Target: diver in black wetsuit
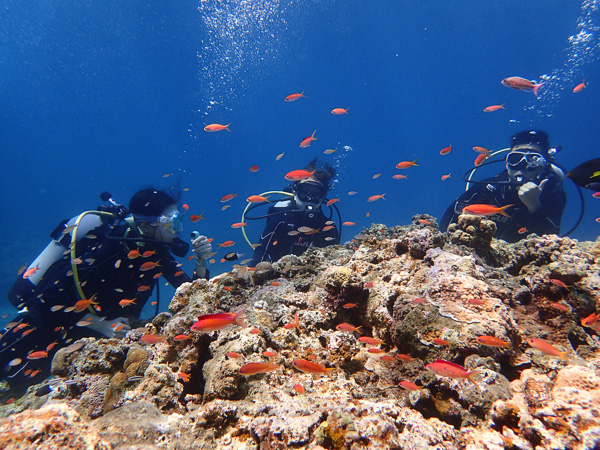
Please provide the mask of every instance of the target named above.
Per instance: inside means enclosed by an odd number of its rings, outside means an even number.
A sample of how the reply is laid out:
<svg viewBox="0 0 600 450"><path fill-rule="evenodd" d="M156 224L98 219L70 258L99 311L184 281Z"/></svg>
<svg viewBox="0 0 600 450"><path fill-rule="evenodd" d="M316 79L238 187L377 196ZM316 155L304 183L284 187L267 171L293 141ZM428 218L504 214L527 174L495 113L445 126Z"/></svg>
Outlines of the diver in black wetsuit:
<svg viewBox="0 0 600 450"><path fill-rule="evenodd" d="M153 189L146 189L136 193L130 201L129 212L107 196L102 198L113 203L112 211L104 205L97 211L90 211L70 220L63 221L51 235L53 239L46 248L17 280L8 293L9 301L20 310L18 315L2 332L0 339L0 380L6 380L11 388L18 390L40 381L48 375L50 362L55 352L83 336L110 337L122 337L130 328L129 320L137 320L161 275L176 287L190 280L170 253L180 257L187 253L189 245L177 237L182 228L182 216L177 207L177 199L165 192ZM212 247L205 236L197 236L192 242L197 262L194 278L209 277L204 262Z"/></svg>
<svg viewBox="0 0 600 450"><path fill-rule="evenodd" d="M564 172L552 163L557 149L550 147L548 136L544 131L531 130L518 133L512 137L510 151L506 158L506 170L492 178L479 182L464 193L446 210L440 222L440 230L447 230L450 223L456 223L465 205L484 204L498 206L515 205L505 211L511 218L497 214L491 217L498 227L494 237L509 242L516 242L522 238L521 234L525 230L530 233L543 234L559 234L561 219L566 202L566 195L562 186L564 178Z"/></svg>
<svg viewBox="0 0 600 450"><path fill-rule="evenodd" d="M314 172L312 176L296 182L291 185L293 197L288 200L283 200L276 203L269 208L267 216L267 224L260 237L260 245L256 248L250 265L254 266L263 261L275 262L285 255L290 254L300 255L311 247L323 247L334 244L340 244L340 234L335 225L322 211L321 206L331 187L330 183L335 175L335 169L328 164L320 166L315 158L306 168L307 172Z"/></svg>

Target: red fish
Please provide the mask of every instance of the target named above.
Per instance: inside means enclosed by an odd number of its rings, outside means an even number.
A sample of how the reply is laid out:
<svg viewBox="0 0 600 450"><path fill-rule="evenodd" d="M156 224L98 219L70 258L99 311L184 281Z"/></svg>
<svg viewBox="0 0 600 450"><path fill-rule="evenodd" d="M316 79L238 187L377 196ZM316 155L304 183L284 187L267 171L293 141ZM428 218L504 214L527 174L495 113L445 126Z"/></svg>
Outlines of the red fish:
<svg viewBox="0 0 600 450"><path fill-rule="evenodd" d="M507 109L505 108L504 108L504 104L500 105L491 105L483 109L484 112L494 112L499 110L502 109Z"/></svg>
<svg viewBox="0 0 600 450"><path fill-rule="evenodd" d="M165 342L166 340L165 336L160 336L153 334L146 334L140 338L140 342L145 343L143 344L153 345L159 342Z"/></svg>
<svg viewBox="0 0 600 450"><path fill-rule="evenodd" d="M178 334L180 335L176 335L173 339L176 341L184 341L189 339L193 339L191 337L185 334Z"/></svg>
<svg viewBox="0 0 600 450"><path fill-rule="evenodd" d="M484 216L488 216L498 214L511 218L508 214L506 214L505 210L515 205L513 204L508 205L501 207L497 207L492 205L482 204L475 204L466 206L462 210L462 214L470 214Z"/></svg>
<svg viewBox="0 0 600 450"><path fill-rule="evenodd" d="M315 130L312 135L304 138L299 145L301 149L302 148L308 148L313 140L317 140L318 139L314 137L316 132L316 130Z"/></svg>
<svg viewBox="0 0 600 450"><path fill-rule="evenodd" d="M359 329L363 326L361 326L355 327L354 325L347 323L341 323L336 326L336 329L340 331L349 332L356 332L360 333Z"/></svg>
<svg viewBox="0 0 600 450"><path fill-rule="evenodd" d="M422 387L415 384L415 383L408 381L404 380L400 382L399 381L399 386L407 390L417 390L422 389Z"/></svg>
<svg viewBox="0 0 600 450"><path fill-rule="evenodd" d="M39 270L39 264L35 265L37 266L27 269L23 274L23 279L27 279L34 275Z"/></svg>
<svg viewBox="0 0 600 450"><path fill-rule="evenodd" d="M220 201L223 202L227 202L234 198L235 197L237 197L237 193L233 193L235 194L228 194L222 197Z"/></svg>
<svg viewBox="0 0 600 450"><path fill-rule="evenodd" d="M396 354L395 357L404 362L411 362L416 360L418 358L411 357L410 355L404 354Z"/></svg>
<svg viewBox="0 0 600 450"><path fill-rule="evenodd" d="M219 330L234 324L238 325L244 329L246 326L243 314L246 310L244 309L237 313L221 313L204 315L198 317L198 321L192 325L190 329L195 332L206 333Z"/></svg>
<svg viewBox="0 0 600 450"><path fill-rule="evenodd" d="M295 384L293 387L295 391L299 394L304 394L305 392L305 390L301 384Z"/></svg>
<svg viewBox="0 0 600 450"><path fill-rule="evenodd" d="M539 350L548 355L552 356L556 356L564 360L567 360L566 356L567 352L565 351L560 351L553 346L547 342L541 339L535 338L530 339L525 340L530 346Z"/></svg>
<svg viewBox="0 0 600 450"><path fill-rule="evenodd" d="M375 195L371 196L366 200L369 202L373 202L381 199L385 200L385 196L384 198L385 193L380 195Z"/></svg>
<svg viewBox="0 0 600 450"><path fill-rule="evenodd" d="M239 374L247 376L262 373L264 373L275 370L279 367L276 363L272 362L266 363L255 362L251 362L246 364L239 369Z"/></svg>
<svg viewBox="0 0 600 450"><path fill-rule="evenodd" d="M136 305L135 300L137 299L135 298L133 299L123 299L119 301L119 305L122 307L128 306L131 305Z"/></svg>
<svg viewBox="0 0 600 450"><path fill-rule="evenodd" d="M304 179L309 178L313 175L315 171L309 172L305 170L301 169L300 170L296 170L288 172L285 176L285 179L289 181L299 181Z"/></svg>
<svg viewBox="0 0 600 450"><path fill-rule="evenodd" d="M418 164L416 164L417 160L413 160L415 161L403 161L397 164L396 167L398 169L402 169L409 168L413 166L418 166Z"/></svg>
<svg viewBox="0 0 600 450"><path fill-rule="evenodd" d="M558 279L550 279L550 283L551 282L555 285L562 288L568 289L568 286L562 281Z"/></svg>
<svg viewBox="0 0 600 450"><path fill-rule="evenodd" d="M396 174L391 178L396 179L407 179L407 176L405 175L400 174Z"/></svg>
<svg viewBox="0 0 600 450"><path fill-rule="evenodd" d="M450 178L451 178L451 174L449 173L450 174L446 174L441 176L441 180L444 181Z"/></svg>
<svg viewBox="0 0 600 450"><path fill-rule="evenodd" d="M300 93L294 93L287 96L286 96L284 100L287 102L290 102L295 101L302 97L306 98L306 97L303 93L305 92L303 91Z"/></svg>
<svg viewBox="0 0 600 450"><path fill-rule="evenodd" d="M213 124L210 124L204 127L204 131L211 132L215 132L225 130L226 130L230 132L232 131L228 128L231 123L227 124L228 125L223 125L217 123Z"/></svg>
<svg viewBox="0 0 600 450"><path fill-rule="evenodd" d="M333 108L331 112L332 114L337 115L348 114L348 109L340 108Z"/></svg>
<svg viewBox="0 0 600 450"><path fill-rule="evenodd" d="M236 244L235 243L235 242L231 240L228 240L221 244L217 244L219 248L223 247L224 248L230 247Z"/></svg>
<svg viewBox="0 0 600 450"><path fill-rule="evenodd" d="M239 354L240 353L234 352L232 351L225 354L230 358L235 359L243 358L243 355Z"/></svg>
<svg viewBox="0 0 600 450"><path fill-rule="evenodd" d="M446 155L450 153L452 149L452 145L448 145L450 146L444 148L440 151L440 155Z"/></svg>
<svg viewBox="0 0 600 450"><path fill-rule="evenodd" d="M190 221L194 223L199 221L200 220L206 220L206 218L202 216L204 212L203 212L199 215L190 215Z"/></svg>
<svg viewBox="0 0 600 450"><path fill-rule="evenodd" d="M250 173L251 172L254 172L255 173L259 171L259 167L258 165L254 165L249 168Z"/></svg>
<svg viewBox="0 0 600 450"><path fill-rule="evenodd" d="M242 228L246 226L248 224L244 222L239 222L231 225L231 228L235 228L234 229L238 228Z"/></svg>
<svg viewBox="0 0 600 450"><path fill-rule="evenodd" d="M437 359L435 362L427 365L425 367L436 374L442 376L454 378L467 379L471 382L476 386L478 386L476 382L472 377L480 371L469 371L462 366L445 360Z"/></svg>
<svg viewBox="0 0 600 450"><path fill-rule="evenodd" d="M378 339L366 336L363 336L358 339L359 342L368 344L369 345L381 345L382 343L382 341Z"/></svg>
<svg viewBox="0 0 600 450"><path fill-rule="evenodd" d="M333 368L327 368L321 364L303 359L298 359L294 361L293 360L292 365L299 370L305 373L317 374L318 373L324 374L328 374L335 369Z"/></svg>
<svg viewBox="0 0 600 450"><path fill-rule="evenodd" d="M434 338L433 341L436 344L442 346L450 346L450 343L442 339L438 338Z"/></svg>
<svg viewBox="0 0 600 450"><path fill-rule="evenodd" d="M583 89L587 87L587 85L584 80L584 82L581 83L574 87L572 92L575 93L581 92Z"/></svg>
<svg viewBox="0 0 600 450"><path fill-rule="evenodd" d="M476 338L477 342L483 345L494 347L501 347L510 348L510 342L497 338L493 336L488 336L484 335Z"/></svg>
<svg viewBox="0 0 600 450"><path fill-rule="evenodd" d="M140 270L142 271L146 271L154 269L156 267L161 267L159 263L160 262L158 262L149 261L144 263L140 266Z"/></svg>
<svg viewBox="0 0 600 450"><path fill-rule="evenodd" d="M32 360L34 360L46 358L48 357L48 352L46 351L33 351L35 352L31 352L27 357L27 359Z"/></svg>
<svg viewBox="0 0 600 450"><path fill-rule="evenodd" d="M509 77L502 80L501 84L507 87L512 88L518 90L531 90L537 98L539 88L547 83L544 82L537 84L533 81L528 80L521 77L513 76L514 77Z"/></svg>
<svg viewBox="0 0 600 450"><path fill-rule="evenodd" d="M268 197L266 197L258 195L250 195L246 200L247 202L252 203L260 203L268 201Z"/></svg>
<svg viewBox="0 0 600 450"><path fill-rule="evenodd" d="M330 199L326 204L326 206L329 206L334 203L339 201L341 199L337 198L332 198L334 199ZM327 231L325 230L326 226L325 228L324 226L323 231ZM331 227L333 227L332 225Z"/></svg>
<svg viewBox="0 0 600 450"><path fill-rule="evenodd" d="M483 153L479 155L478 155L474 162L474 166L477 167L478 167L489 157L487 153Z"/></svg>

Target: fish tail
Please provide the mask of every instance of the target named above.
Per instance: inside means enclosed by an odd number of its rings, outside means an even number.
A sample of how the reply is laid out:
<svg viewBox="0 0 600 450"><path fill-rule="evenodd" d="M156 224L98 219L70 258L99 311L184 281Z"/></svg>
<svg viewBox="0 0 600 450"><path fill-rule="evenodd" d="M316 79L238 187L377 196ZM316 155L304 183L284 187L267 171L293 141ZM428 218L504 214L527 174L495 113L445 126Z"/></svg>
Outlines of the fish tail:
<svg viewBox="0 0 600 450"><path fill-rule="evenodd" d="M247 325L245 322L245 316L242 314L246 312L246 308L245 308L240 311L234 316L234 323L235 323L241 327L246 329Z"/></svg>
<svg viewBox="0 0 600 450"><path fill-rule="evenodd" d="M325 371L326 374L331 377L333 376L333 370L336 368L326 368Z"/></svg>
<svg viewBox="0 0 600 450"><path fill-rule="evenodd" d="M513 218L514 217L509 215L504 211L507 209L513 206L514 206L514 204L510 204L499 208L498 213L504 216L509 218Z"/></svg>
<svg viewBox="0 0 600 450"><path fill-rule="evenodd" d="M318 139L314 137L316 133L317 130L316 130L312 133L311 137L312 139L316 140Z"/></svg>
<svg viewBox="0 0 600 450"><path fill-rule="evenodd" d="M411 163L415 166L418 166L417 161L418 160L415 160Z"/></svg>
<svg viewBox="0 0 600 450"><path fill-rule="evenodd" d="M568 361L567 357L566 356L568 352L566 351L561 351L563 352L559 352L558 357L564 360L564 361Z"/></svg>
<svg viewBox="0 0 600 450"><path fill-rule="evenodd" d="M230 123L226 125L225 124L224 129L225 129L229 132L231 132L231 131L228 127L232 124Z"/></svg>
<svg viewBox="0 0 600 450"><path fill-rule="evenodd" d="M481 372L480 370L476 370L467 373L467 379L472 383L478 388L480 387L473 377L475 375Z"/></svg>
<svg viewBox="0 0 600 450"><path fill-rule="evenodd" d="M534 85L532 89L532 91L537 98L538 96L538 94L539 88L545 84L546 84L546 82L542 82L542 83Z"/></svg>
<svg viewBox="0 0 600 450"><path fill-rule="evenodd" d="M355 331L360 334L362 335L362 332L358 330L363 327L361 326L357 326L359 327L356 327L354 331Z"/></svg>

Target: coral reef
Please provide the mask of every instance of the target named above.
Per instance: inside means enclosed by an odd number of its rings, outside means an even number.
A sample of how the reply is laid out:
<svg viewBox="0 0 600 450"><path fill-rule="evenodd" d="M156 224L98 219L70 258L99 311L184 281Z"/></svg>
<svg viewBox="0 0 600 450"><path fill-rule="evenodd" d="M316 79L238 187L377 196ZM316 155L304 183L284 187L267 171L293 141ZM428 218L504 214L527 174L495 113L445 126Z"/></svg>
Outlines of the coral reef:
<svg viewBox="0 0 600 450"><path fill-rule="evenodd" d="M53 362L53 378L30 388L25 396L0 406L0 436L17 448L35 444L39 449L62 445L74 448L213 448L410 449L579 449L600 448L600 326L581 320L600 310L600 274L598 244L551 236L530 235L514 245L493 239L493 221L464 215L447 236L439 231L434 217L419 214L408 226L387 228L376 224L345 245L309 250L301 256L288 255L272 265L264 262L252 272L243 267L209 280L198 280L179 287L168 310L141 329L131 330L123 340L85 339L75 352L58 351ZM233 325L207 334L189 330L201 314L242 311L248 326ZM249 362L260 363L256 372L239 371ZM154 344L143 344L143 335L157 336ZM432 364L441 364L445 369L432 371Z"/></svg>

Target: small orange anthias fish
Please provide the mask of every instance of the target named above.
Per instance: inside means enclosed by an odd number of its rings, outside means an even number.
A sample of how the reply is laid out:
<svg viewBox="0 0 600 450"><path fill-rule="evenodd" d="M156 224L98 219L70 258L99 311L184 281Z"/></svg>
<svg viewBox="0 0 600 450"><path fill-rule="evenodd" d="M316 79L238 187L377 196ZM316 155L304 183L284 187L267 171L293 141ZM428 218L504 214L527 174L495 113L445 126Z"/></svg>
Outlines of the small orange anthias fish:
<svg viewBox="0 0 600 450"><path fill-rule="evenodd" d="M142 271L146 271L154 269L156 267L161 267L159 263L160 262L158 262L149 261L144 263L140 266L140 270Z"/></svg>
<svg viewBox="0 0 600 450"><path fill-rule="evenodd" d="M369 345L381 345L382 343L382 341L378 339L366 336L363 336L358 339L359 342L368 344Z"/></svg>
<svg viewBox="0 0 600 450"><path fill-rule="evenodd" d="M228 194L222 197L220 201L223 202L227 202L231 200L235 197L237 197L237 193L233 193L235 194Z"/></svg>
<svg viewBox="0 0 600 450"><path fill-rule="evenodd" d="M337 115L348 114L348 109L340 108L335 108L331 110L331 112L333 115Z"/></svg>
<svg viewBox="0 0 600 450"><path fill-rule="evenodd" d="M446 155L450 153L452 149L452 145L450 145L444 148L440 151L440 155Z"/></svg>
<svg viewBox="0 0 600 450"><path fill-rule="evenodd" d="M35 352L31 352L27 357L27 359L32 360L47 358L48 356L48 352L46 351L33 351Z"/></svg>
<svg viewBox="0 0 600 450"><path fill-rule="evenodd" d="M318 139L314 137L316 132L316 130L311 134L313 135L304 138L299 145L300 148L308 148L313 140L317 140Z"/></svg>
<svg viewBox="0 0 600 450"><path fill-rule="evenodd" d="M235 242L231 240L228 240L223 243L219 244L217 244L219 248L223 247L224 248L230 247L236 244L235 243Z"/></svg>
<svg viewBox="0 0 600 450"><path fill-rule="evenodd" d="M272 362L265 363L257 362L251 362L246 364L239 369L239 373L246 376L263 373L269 372L275 370L279 367L276 363Z"/></svg>
<svg viewBox="0 0 600 450"><path fill-rule="evenodd" d="M451 174L449 173L441 176L441 180L444 181L450 178L451 178Z"/></svg>
<svg viewBox="0 0 600 450"><path fill-rule="evenodd" d="M413 160L415 161L403 161L397 164L396 167L398 169L402 169L409 168L413 166L418 166L417 161L418 160Z"/></svg>
<svg viewBox="0 0 600 450"><path fill-rule="evenodd" d="M474 150L479 153L489 155L490 152L491 151L486 148L479 146L474 146L473 149Z"/></svg>
<svg viewBox="0 0 600 450"><path fill-rule="evenodd" d="M565 283L558 279L550 279L551 282L555 285L562 288L568 289L568 287Z"/></svg>
<svg viewBox="0 0 600 450"><path fill-rule="evenodd" d="M592 314L586 317L581 319L581 325L585 327L590 327L594 326L597 322L599 317L596 313L592 313Z"/></svg>
<svg viewBox="0 0 600 450"><path fill-rule="evenodd" d="M224 125L216 123L212 124L210 124L204 127L204 131L211 132L215 132L225 130L226 130L230 132L232 131L228 128L231 123Z"/></svg>
<svg viewBox="0 0 600 450"><path fill-rule="evenodd" d="M477 167L478 167L490 156L486 153L481 153L483 154L478 155L475 160L474 162L474 166Z"/></svg>
<svg viewBox="0 0 600 450"><path fill-rule="evenodd" d="M133 299L122 299L119 301L119 305L122 307L128 306L131 305L136 305L135 300L137 299L135 298Z"/></svg>
<svg viewBox="0 0 600 450"><path fill-rule="evenodd" d="M484 112L494 112L499 110L502 109L507 109L505 108L504 108L504 104L500 104L502 105L491 105L483 109Z"/></svg>
<svg viewBox="0 0 600 450"><path fill-rule="evenodd" d="M505 211L507 209L515 205L512 204L501 207L485 204L474 204L466 206L462 209L462 214L468 214L484 216L488 216L498 214L511 218Z"/></svg>
<svg viewBox="0 0 600 450"><path fill-rule="evenodd" d="M381 199L385 200L385 193L383 194L370 196L367 200L369 202L373 202Z"/></svg>
<svg viewBox="0 0 600 450"><path fill-rule="evenodd" d="M438 359L432 363L425 366L429 370L438 375L447 377L463 379L467 379L476 386L478 386L476 382L472 377L480 371L469 371L464 367L454 363L440 359Z"/></svg>
<svg viewBox="0 0 600 450"><path fill-rule="evenodd" d="M284 100L287 102L290 102L298 100L299 98L306 97L304 94L304 91L300 92L302 93L294 93L287 96L286 96Z"/></svg>
<svg viewBox="0 0 600 450"><path fill-rule="evenodd" d="M159 342L166 342L166 337L164 336L160 336L153 334L146 334L140 338L140 342L145 343L143 344L153 345Z"/></svg>
<svg viewBox="0 0 600 450"><path fill-rule="evenodd" d="M260 203L268 201L268 197L266 197L258 195L250 195L246 200L247 202L252 203Z"/></svg>
<svg viewBox="0 0 600 450"><path fill-rule="evenodd" d="M560 351L556 348L547 342L541 339L536 338L532 338L525 341L532 347L543 352L544 353L551 356L556 356L566 361L567 360L566 356L567 352L565 351Z"/></svg>
<svg viewBox="0 0 600 450"><path fill-rule="evenodd" d="M330 199L326 204L326 206L330 206L332 204L339 201L341 199L337 198L332 198L334 199Z"/></svg>
<svg viewBox="0 0 600 450"><path fill-rule="evenodd" d="M254 173L259 171L259 167L258 165L254 165L249 168L250 173L251 172L255 172Z"/></svg>
<svg viewBox="0 0 600 450"><path fill-rule="evenodd" d="M331 374L329 373L335 369L333 368L327 368L321 364L303 359L298 359L294 361L293 360L292 365L299 370L305 373L318 374Z"/></svg>
<svg viewBox="0 0 600 450"><path fill-rule="evenodd" d="M396 354L395 357L404 362L411 362L416 360L416 358L409 356L411 355L403 354Z"/></svg>
<svg viewBox="0 0 600 450"><path fill-rule="evenodd" d="M295 384L293 387L294 390L299 394L304 394L305 392L305 391L304 387L300 384Z"/></svg>
<svg viewBox="0 0 600 450"><path fill-rule="evenodd" d="M581 83L574 87L572 92L575 93L581 92L587 85L585 81Z"/></svg>
<svg viewBox="0 0 600 450"><path fill-rule="evenodd" d="M304 179L309 178L313 175L315 171L310 172L302 169L298 170L294 170L289 172L285 175L285 179L289 181L299 181Z"/></svg>
<svg viewBox="0 0 600 450"><path fill-rule="evenodd" d="M236 324L243 328L246 327L243 314L246 310L244 309L237 313L222 313L203 315L198 317L198 321L191 326L190 330L195 332L206 333L219 330L231 325Z"/></svg>
<svg viewBox="0 0 600 450"><path fill-rule="evenodd" d="M547 83L543 82L539 84L536 84L535 81L531 81L521 77L513 76L514 77L509 77L502 80L501 84L507 87L512 88L518 90L528 90L532 92L537 98L538 92L541 86Z"/></svg>
<svg viewBox="0 0 600 450"><path fill-rule="evenodd" d="M527 228L526 227L522 227L518 230L518 234L524 234L528 232Z"/></svg>
<svg viewBox="0 0 600 450"><path fill-rule="evenodd" d="M196 215L190 215L190 221L194 223L199 221L200 220L206 220L206 218L202 216L204 212L200 213L202 214Z"/></svg>
<svg viewBox="0 0 600 450"><path fill-rule="evenodd" d="M439 338L434 338L433 341L436 345L445 346L450 346L450 344L449 342Z"/></svg>
<svg viewBox="0 0 600 450"><path fill-rule="evenodd" d="M415 383L408 381L404 380L400 382L399 381L399 386L407 390L417 390L422 389L422 387L415 384Z"/></svg>
<svg viewBox="0 0 600 450"><path fill-rule="evenodd" d="M484 335L476 338L477 342L483 345L494 347L501 347L510 348L511 343L509 341L505 341L501 339L491 336Z"/></svg>
<svg viewBox="0 0 600 450"><path fill-rule="evenodd" d="M347 323L341 323L336 326L336 329L340 331L349 332L356 332L361 333L359 330L362 326L355 327L354 325Z"/></svg>
<svg viewBox="0 0 600 450"><path fill-rule="evenodd" d="M294 322L291 322L284 325L283 328L288 330L296 328L296 329L300 330L299 323L299 318L297 313L295 313L294 316L295 319Z"/></svg>
<svg viewBox="0 0 600 450"><path fill-rule="evenodd" d="M23 279L27 279L34 275L39 269L39 264L35 265L37 266L28 269L22 274Z"/></svg>

